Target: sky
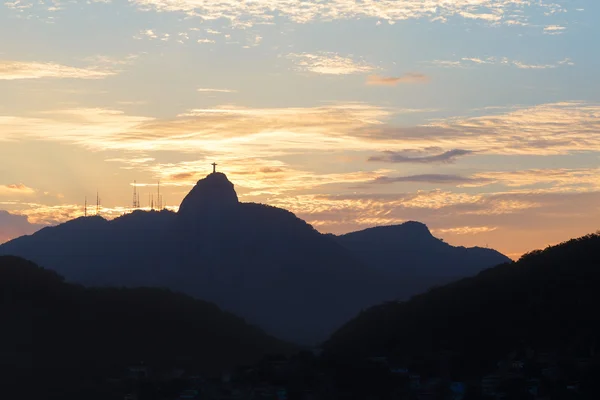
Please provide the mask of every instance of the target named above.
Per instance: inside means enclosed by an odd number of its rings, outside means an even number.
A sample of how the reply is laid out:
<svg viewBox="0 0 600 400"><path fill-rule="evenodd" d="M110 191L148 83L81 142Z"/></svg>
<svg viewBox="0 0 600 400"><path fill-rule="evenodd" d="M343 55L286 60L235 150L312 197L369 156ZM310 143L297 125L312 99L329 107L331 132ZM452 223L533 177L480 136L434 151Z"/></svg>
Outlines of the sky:
<svg viewBox="0 0 600 400"><path fill-rule="evenodd" d="M435 235L457 246L490 246L512 257L596 231L600 217L600 54L596 49L600 31L600 1L591 0L128 0L49 1L11 0L0 3L0 242L83 215L86 196L94 214L97 192L101 200L101 215L110 218L131 211L135 181L142 207L148 208L160 180L163 203L174 211L195 182L210 173L214 161L234 184L241 201L264 203L289 209L322 232L340 233L415 220L426 223Z"/></svg>

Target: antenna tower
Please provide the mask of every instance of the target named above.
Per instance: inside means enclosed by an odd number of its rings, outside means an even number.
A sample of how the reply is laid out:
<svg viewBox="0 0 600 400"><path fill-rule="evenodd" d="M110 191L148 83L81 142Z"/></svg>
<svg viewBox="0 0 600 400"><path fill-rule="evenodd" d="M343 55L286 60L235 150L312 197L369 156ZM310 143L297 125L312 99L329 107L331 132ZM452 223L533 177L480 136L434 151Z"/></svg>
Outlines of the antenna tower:
<svg viewBox="0 0 600 400"><path fill-rule="evenodd" d="M100 200L98 192L97 193L97 197L96 201L97 199L96 206L96 215L99 215L100 205Z"/></svg>
<svg viewBox="0 0 600 400"><path fill-rule="evenodd" d="M160 211L162 210L162 198L160 194L160 179L158 182L157 205L157 210Z"/></svg>
<svg viewBox="0 0 600 400"><path fill-rule="evenodd" d="M134 210L139 208L140 206L139 198L139 194L137 191L137 183L134 179L133 198L133 208Z"/></svg>
<svg viewBox="0 0 600 400"><path fill-rule="evenodd" d="M84 217L87 217L87 196L85 197L84 210Z"/></svg>

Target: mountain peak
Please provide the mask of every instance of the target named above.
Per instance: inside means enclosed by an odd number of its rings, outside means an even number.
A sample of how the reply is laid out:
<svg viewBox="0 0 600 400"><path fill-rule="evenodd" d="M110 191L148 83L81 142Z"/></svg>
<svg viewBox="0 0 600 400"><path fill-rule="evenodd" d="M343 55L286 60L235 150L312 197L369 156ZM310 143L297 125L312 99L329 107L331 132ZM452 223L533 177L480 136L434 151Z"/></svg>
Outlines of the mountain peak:
<svg viewBox="0 0 600 400"><path fill-rule="evenodd" d="M395 225L387 225L368 228L363 230L342 235L341 237L361 239L363 238L375 241L394 242L398 241L409 242L416 240L426 240L434 238L426 224L415 221L408 221L401 224Z"/></svg>
<svg viewBox="0 0 600 400"><path fill-rule="evenodd" d="M220 172L213 172L197 182L195 186L182 201L179 210L179 214L188 216L192 216L206 210L215 211L234 206L238 204L238 198L234 189L234 185L230 182L225 174Z"/></svg>

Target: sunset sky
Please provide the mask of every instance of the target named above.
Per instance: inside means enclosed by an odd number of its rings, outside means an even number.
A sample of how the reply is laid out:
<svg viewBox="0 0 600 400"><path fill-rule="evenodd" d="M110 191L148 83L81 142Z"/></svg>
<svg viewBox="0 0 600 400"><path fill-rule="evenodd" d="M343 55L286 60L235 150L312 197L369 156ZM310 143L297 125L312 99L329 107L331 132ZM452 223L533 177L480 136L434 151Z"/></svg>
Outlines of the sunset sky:
<svg viewBox="0 0 600 400"><path fill-rule="evenodd" d="M144 208L159 179L165 204L174 210L196 181L212 171L212 162L233 181L241 201L265 203L289 209L323 232L337 233L412 220L425 222L435 235L454 245L493 247L512 257L591 232L600 227L600 51L600 1L594 0L119 0L59 1L8 0L0 4L0 242L82 215L84 198L93 204L99 191L105 217L115 217L131 209L134 179Z"/></svg>

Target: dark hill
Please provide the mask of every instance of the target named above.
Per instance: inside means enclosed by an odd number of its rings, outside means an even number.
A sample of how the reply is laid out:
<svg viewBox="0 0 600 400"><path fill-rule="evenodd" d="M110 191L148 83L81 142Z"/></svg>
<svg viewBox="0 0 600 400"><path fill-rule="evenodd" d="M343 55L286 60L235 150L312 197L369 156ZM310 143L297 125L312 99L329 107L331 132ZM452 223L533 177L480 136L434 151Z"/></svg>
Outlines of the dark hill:
<svg viewBox="0 0 600 400"><path fill-rule="evenodd" d="M476 274L484 269L511 261L509 258L494 250L479 247L469 248L452 246L433 236L425 224L413 221L409 221L400 225L384 226L371 228L338 236L337 240L355 255L364 263L376 270L402 281L399 294L404 299L424 291L436 285L444 284Z"/></svg>
<svg viewBox="0 0 600 400"><path fill-rule="evenodd" d="M45 398L50 398L51 386L59 387L62 379L77 383L98 376L122 376L124 368L142 362L155 368L190 368L203 373L211 373L258 361L266 354L275 353L284 354L294 350L292 346L279 341L212 304L162 289L86 288L64 282L62 277L52 271L45 270L28 261L13 256L0 256L0 312L3 327L0 331L0 372L5 382L36 375L35 381L26 382L19 390L31 390L35 386L47 384L46 390L42 387L36 387Z"/></svg>
<svg viewBox="0 0 600 400"><path fill-rule="evenodd" d="M588 356L600 339L600 316L597 311L600 299L600 235L590 235L525 255L517 263L501 265L482 272L475 277L467 278L414 297L410 301L381 304L363 312L335 333L326 345L326 352L332 356L394 355L416 359L449 352L460 356L460 366L464 373L480 374L493 368L498 360L514 349L529 347L537 351L551 351L575 357Z"/></svg>
<svg viewBox="0 0 600 400"><path fill-rule="evenodd" d="M265 329L268 333L290 341L312 344L323 340L362 309L387 300L397 299L456 277L460 277L507 260L495 252L484 249L477 255L477 250L454 248L432 237L424 224L377 228L339 237L323 235L289 211L260 204L239 202L232 183L221 173L213 173L198 182L183 201L178 213L136 211L108 222L100 217L81 218L19 238L0 246L0 253L20 256L60 273L69 281L92 286L150 286L167 287L214 303ZM470 268L455 271L464 261ZM443 256L443 270L435 269Z"/></svg>

